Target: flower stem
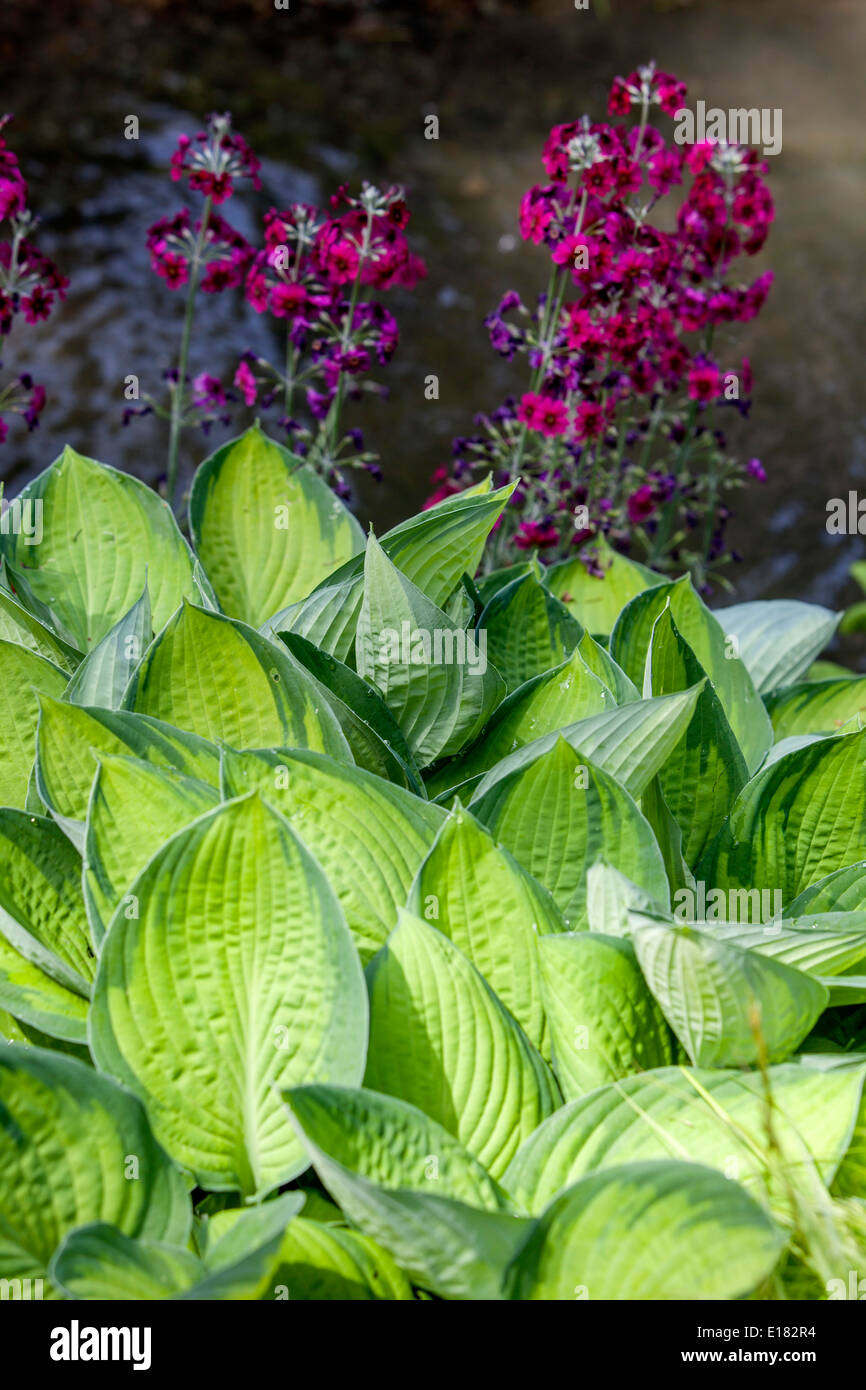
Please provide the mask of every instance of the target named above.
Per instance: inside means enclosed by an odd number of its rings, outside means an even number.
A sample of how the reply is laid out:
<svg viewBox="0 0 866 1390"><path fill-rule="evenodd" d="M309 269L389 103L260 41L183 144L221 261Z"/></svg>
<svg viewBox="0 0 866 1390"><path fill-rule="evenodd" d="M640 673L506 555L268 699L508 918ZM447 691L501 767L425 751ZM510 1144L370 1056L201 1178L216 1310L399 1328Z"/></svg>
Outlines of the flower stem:
<svg viewBox="0 0 866 1390"><path fill-rule="evenodd" d="M203 253L212 207L212 198L208 197L205 201L198 233L190 263L190 270L184 319L178 364L178 378L172 393L167 472L166 496L170 507L174 508L177 483L179 447L183 419L186 390L186 376L194 313L195 301L203 260Z"/></svg>

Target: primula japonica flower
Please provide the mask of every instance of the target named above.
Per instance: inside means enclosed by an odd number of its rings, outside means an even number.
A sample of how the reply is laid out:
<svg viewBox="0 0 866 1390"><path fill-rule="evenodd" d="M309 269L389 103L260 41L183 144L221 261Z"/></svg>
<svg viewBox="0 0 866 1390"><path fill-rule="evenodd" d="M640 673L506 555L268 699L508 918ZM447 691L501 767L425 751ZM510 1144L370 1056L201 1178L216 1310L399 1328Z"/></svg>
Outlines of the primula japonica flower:
<svg viewBox="0 0 866 1390"><path fill-rule="evenodd" d="M211 213L202 235L203 221L200 217L194 223L188 210L183 210L172 217L160 219L147 230L147 245L151 258L151 267L167 284L170 289L179 289L189 282L191 265L197 255L203 271L199 287L206 293L220 293L227 289L240 287L254 252L243 236L219 215Z"/></svg>
<svg viewBox="0 0 866 1390"><path fill-rule="evenodd" d="M492 347L508 362L526 357L529 381L514 407L480 416L481 435L460 441L454 452L453 479L464 488L492 469L499 483L521 478L532 515L549 517L561 534L554 558L571 552L577 535L589 538L602 532L622 550L637 542L650 563L662 566L686 513L714 507L722 522L721 493L748 470L728 454L724 436L709 424L714 411L731 405L747 416L753 387L747 363L732 394L717 359L733 326L758 314L773 281L768 271L749 284L738 266L762 247L773 219L773 201L765 180L767 165L756 150L724 145L682 146L651 121L673 117L686 101L685 84L649 63L613 83L608 112L628 120L597 120L588 116L552 127L541 154L547 182L530 187L520 202L519 223L523 238L547 249L551 281L534 308L506 295L486 321ZM680 553L702 584L706 567L720 557L717 526L690 527L699 543L713 534L712 551ZM490 566L505 564L516 518L499 531L489 555ZM587 525L573 529L569 501L578 486L587 486ZM695 487L695 471L713 471L713 488ZM649 477L672 479L663 498ZM642 523L663 505L663 518L647 529ZM539 402L554 402L542 429ZM666 196L673 201L668 211L658 207Z"/></svg>
<svg viewBox="0 0 866 1390"><path fill-rule="evenodd" d="M513 542L520 550L537 549L546 549L557 545L559 541L559 532L557 527L550 522L522 521L519 525Z"/></svg>
<svg viewBox="0 0 866 1390"><path fill-rule="evenodd" d="M635 523L642 522L651 516L655 509L656 503L652 488L644 484L627 498L627 508L629 519Z"/></svg>
<svg viewBox="0 0 866 1390"><path fill-rule="evenodd" d="M206 130L200 131L194 136L181 135L176 149L171 158L171 177L174 183L186 178L190 189L203 194L215 204L221 204L231 197L237 180L248 178L255 189L261 188L260 163L245 139L231 129L231 116L227 113L223 115L215 114L208 117Z"/></svg>

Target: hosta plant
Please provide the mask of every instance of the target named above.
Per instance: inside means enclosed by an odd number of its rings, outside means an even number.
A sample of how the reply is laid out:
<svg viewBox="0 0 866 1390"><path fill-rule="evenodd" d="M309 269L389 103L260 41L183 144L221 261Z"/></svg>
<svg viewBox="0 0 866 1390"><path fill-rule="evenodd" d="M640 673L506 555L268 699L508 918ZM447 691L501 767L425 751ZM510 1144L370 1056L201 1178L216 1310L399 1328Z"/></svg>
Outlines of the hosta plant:
<svg viewBox="0 0 866 1390"><path fill-rule="evenodd" d="M807 603L753 602L711 613L693 587L612 555L601 576L522 564L478 579L482 552L512 493L483 481L381 535L366 537L317 472L255 427L202 462L191 492L188 542L167 504L137 481L69 449L15 500L40 519L40 539L9 526L0 539L0 1026L0 1277L5 1294L70 1299L698 1299L833 1297L863 1256L866 1185L866 749L864 677L812 668L835 631L837 615Z"/></svg>

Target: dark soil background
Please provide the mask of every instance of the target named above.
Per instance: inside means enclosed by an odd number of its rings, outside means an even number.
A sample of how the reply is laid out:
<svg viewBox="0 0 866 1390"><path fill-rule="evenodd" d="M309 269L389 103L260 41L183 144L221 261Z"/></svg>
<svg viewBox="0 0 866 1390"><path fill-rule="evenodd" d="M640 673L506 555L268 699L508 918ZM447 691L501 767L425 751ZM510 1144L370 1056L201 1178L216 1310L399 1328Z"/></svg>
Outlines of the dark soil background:
<svg viewBox="0 0 866 1390"><path fill-rule="evenodd" d="M41 242L73 281L68 301L46 326L18 330L2 348L6 371L30 368L50 393L40 428L28 437L16 424L0 455L8 495L53 459L65 442L153 482L164 470L165 428L151 417L121 428L123 378L133 371L152 390L176 353L183 303L148 271L145 227L182 201L166 172L179 132L198 128L206 111L229 109L264 161L264 190L235 197L226 212L248 236L268 205L324 198L341 181L403 182L409 189L414 247L428 260L430 275L415 293L390 296L403 333L398 356L386 374L391 400L360 405L352 419L383 457L384 483L365 482L358 511L381 530L419 507L454 435L470 432L473 412L491 406L522 382L488 347L482 318L509 286L530 295L546 274L542 253L517 238L517 205L524 187L542 178L539 153L550 124L603 110L610 79L651 57L689 84L689 104L783 108L784 150L770 164L778 217L766 250L750 272L773 267L777 280L763 316L742 335L755 373L755 405L737 443L745 455L762 457L770 482L740 495L732 538L744 561L729 571L740 598L790 596L841 606L858 596L846 568L866 552L863 538L826 535L826 500L866 484L866 387L864 383L866 180L863 98L866 16L864 0L612 0L588 14L568 0L416 0L412 3L291 2L286 12L266 0L195 4L170 0L5 0L0 20L3 107L17 114L10 133L42 219ZM202 300L193 367L228 373L245 347L281 353L274 329L234 295ZM219 431L208 440L187 436L185 474L227 435ZM422 382L429 371L440 376L440 402L425 402ZM123 139L123 117L140 117L140 141ZM439 116L440 140L424 140L424 115Z"/></svg>

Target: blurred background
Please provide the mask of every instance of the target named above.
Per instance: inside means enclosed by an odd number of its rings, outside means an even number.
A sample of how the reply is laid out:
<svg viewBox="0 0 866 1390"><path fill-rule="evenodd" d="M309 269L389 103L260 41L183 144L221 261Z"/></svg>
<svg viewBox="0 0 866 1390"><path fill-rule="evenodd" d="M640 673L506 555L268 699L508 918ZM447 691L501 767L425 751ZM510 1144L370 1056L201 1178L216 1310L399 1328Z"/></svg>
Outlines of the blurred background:
<svg viewBox="0 0 866 1390"><path fill-rule="evenodd" d="M847 567L866 553L866 538L827 535L826 500L866 486L866 374L864 368L866 185L863 96L866 6L862 0L613 0L582 12L569 0L291 1L287 12L269 0L78 0L74 6L46 6L43 0L4 0L0 24L3 108L16 114L9 134L42 221L38 242L72 280L68 300L44 326L18 328L2 347L7 372L29 369L47 386L48 404L33 435L15 423L0 456L8 496L55 458L65 443L152 482L165 470L166 425L149 417L122 428L123 378L133 372L153 392L176 355L183 305L148 269L145 228L184 201L166 171L178 134L198 129L207 111L228 109L264 162L262 193L244 188L226 211L242 232L255 238L263 210L299 199L316 203L342 182L403 182L410 196L412 245L427 261L430 275L415 292L386 296L401 325L401 346L387 373L390 401L364 403L347 419L382 456L383 483L365 479L357 508L380 532L422 505L433 469L449 460L451 437L472 432L472 417L524 383L489 347L482 319L509 287L531 298L546 278L546 255L517 236L517 208L523 189L544 178L539 155L550 124L604 111L610 80L650 58L688 83L688 105L783 108L783 150L769 165L778 216L764 253L745 267L750 279L767 267L777 272L768 305L739 339L755 370L754 407L737 440L741 454L762 458L769 480L735 496L731 542L744 558L727 570L740 598L790 596L840 607L859 596ZM281 355L275 326L230 294L202 297L192 366L230 376L242 350ZM230 435L233 430L185 437L185 472ZM424 376L439 375L440 401L424 401ZM141 139L123 139L123 119L139 116ZM427 114L439 116L440 140L423 138Z"/></svg>

